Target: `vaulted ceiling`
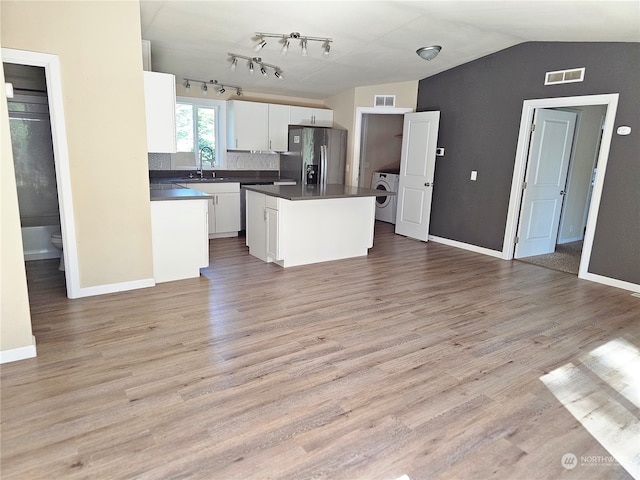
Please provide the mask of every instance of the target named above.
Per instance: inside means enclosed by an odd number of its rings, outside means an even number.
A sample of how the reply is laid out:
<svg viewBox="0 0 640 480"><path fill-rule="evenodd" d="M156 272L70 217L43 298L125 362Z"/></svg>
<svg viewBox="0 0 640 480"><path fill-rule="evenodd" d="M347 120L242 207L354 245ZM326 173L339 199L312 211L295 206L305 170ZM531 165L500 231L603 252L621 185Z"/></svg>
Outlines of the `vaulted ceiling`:
<svg viewBox="0 0 640 480"><path fill-rule="evenodd" d="M142 38L151 41L153 70L175 74L180 82L185 77L240 85L246 91L319 99L325 98L353 87L422 79L489 54L526 41L607 41L640 42L640 1L302 1L143 1L141 5ZM286 34L297 32L307 36L332 38L329 57L322 56L321 42L308 42L308 57L301 56L298 42L292 43L287 56L281 55L279 39L267 39L268 43L258 54L254 50L256 32ZM276 79L271 69L269 77L248 73L247 61L241 60L236 70L231 72L229 52L251 57L260 56L264 62L281 67L285 78ZM416 55L416 48L435 44L443 46L440 55L432 61L425 61Z"/></svg>

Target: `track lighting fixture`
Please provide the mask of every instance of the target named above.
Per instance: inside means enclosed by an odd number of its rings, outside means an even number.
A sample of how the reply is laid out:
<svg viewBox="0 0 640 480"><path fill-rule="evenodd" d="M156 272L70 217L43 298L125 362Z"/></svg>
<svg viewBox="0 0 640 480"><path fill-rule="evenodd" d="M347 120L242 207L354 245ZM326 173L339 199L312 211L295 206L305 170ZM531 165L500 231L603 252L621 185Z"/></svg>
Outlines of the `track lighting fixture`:
<svg viewBox="0 0 640 480"><path fill-rule="evenodd" d="M238 59L242 59L247 61L247 67L250 74L254 73L255 68L259 68L260 72L264 77L268 77L269 73L268 70L269 68L273 69L275 77L281 79L284 75L282 69L275 65L264 62L261 57L249 57L233 53L228 53L229 57L231 57L231 69L234 70L234 64L237 64Z"/></svg>
<svg viewBox="0 0 640 480"><path fill-rule="evenodd" d="M240 86L228 84L224 84L216 80L212 80L206 81L201 80L184 78L183 84L187 92L190 90L190 83L191 81L202 84L201 89L201 93L206 96L208 93L208 86L211 85L219 88L216 92L217 95L221 95L226 92L226 88L231 88L236 89L236 96L241 96L242 95Z"/></svg>
<svg viewBox="0 0 640 480"><path fill-rule="evenodd" d="M287 34L278 34L272 33L256 32L256 38L259 43L254 47L256 51L262 50L267 43L265 38L279 38L282 45L281 50L281 55L286 55L290 45L290 40L300 40L301 53L303 57L308 55L307 45L309 41L313 41L322 42L322 53L326 58L330 53L330 45L333 41L331 38L306 36L302 35L298 32L294 32Z"/></svg>
<svg viewBox="0 0 640 480"><path fill-rule="evenodd" d="M237 67L237 58L234 57L232 60L230 68L231 68L231 71L235 71Z"/></svg>

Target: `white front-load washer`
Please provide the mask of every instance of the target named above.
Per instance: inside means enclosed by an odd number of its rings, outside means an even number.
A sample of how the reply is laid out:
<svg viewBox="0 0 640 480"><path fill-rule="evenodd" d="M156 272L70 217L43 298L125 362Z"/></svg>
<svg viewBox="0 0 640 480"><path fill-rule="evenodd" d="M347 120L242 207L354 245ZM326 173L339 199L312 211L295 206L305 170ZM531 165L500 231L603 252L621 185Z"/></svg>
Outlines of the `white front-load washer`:
<svg viewBox="0 0 640 480"><path fill-rule="evenodd" d="M376 220L378 220L394 224L396 223L397 195L393 195L389 196L380 196L376 197ZM397 193L398 191L399 175L391 173L378 172L374 172L372 178L372 189L384 190L385 191Z"/></svg>

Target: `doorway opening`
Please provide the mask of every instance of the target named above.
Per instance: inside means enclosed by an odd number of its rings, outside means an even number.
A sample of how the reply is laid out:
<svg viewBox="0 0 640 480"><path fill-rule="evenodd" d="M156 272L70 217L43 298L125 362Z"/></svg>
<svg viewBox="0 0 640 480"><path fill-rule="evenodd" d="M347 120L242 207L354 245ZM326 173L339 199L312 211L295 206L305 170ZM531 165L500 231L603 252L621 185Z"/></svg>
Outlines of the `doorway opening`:
<svg viewBox="0 0 640 480"><path fill-rule="evenodd" d="M4 64L5 79L13 85L14 95L7 99L9 115L10 131L22 234L24 258L26 262L57 258L61 258L61 250L54 245L52 237L61 233L59 208L54 156L44 68L12 64ZM59 269L64 270L62 261Z"/></svg>
<svg viewBox="0 0 640 480"><path fill-rule="evenodd" d="M584 237L601 141L606 109L603 104L568 108L536 109L534 113L535 130L531 135L528 159L524 182L526 186L521 204L520 218L514 257L519 260L572 274L578 275Z"/></svg>
<svg viewBox="0 0 640 480"><path fill-rule="evenodd" d="M44 68L45 80L51 132L55 170L55 177L59 207L59 215L64 257L66 290L68 298L77 298L83 295L80 287L77 248L75 222L73 207L68 147L62 92L61 73L59 59L57 55L3 48L2 55L3 69L5 64L19 65Z"/></svg>
<svg viewBox="0 0 640 480"><path fill-rule="evenodd" d="M358 187L372 188L372 180L374 172L392 173L399 174L402 143L402 135L404 115L398 114L387 115L367 113L363 115L361 133L361 147L359 165L359 178Z"/></svg>
<svg viewBox="0 0 640 480"><path fill-rule="evenodd" d="M362 154L363 148L367 148L363 144L363 139L367 126L367 115L399 115L403 117L405 113L409 113L414 110L410 108L382 107L357 107L356 112L353 140L353 153L350 184L367 188L371 188L371 176L368 180L369 182L367 185L367 169ZM399 157L400 152L398 152L398 161ZM401 136L400 138L400 146L401 144ZM375 170L370 170L371 173Z"/></svg>
<svg viewBox="0 0 640 480"><path fill-rule="evenodd" d="M582 241L582 245L578 270L579 278L602 282L602 278L588 272L600 201L617 107L618 94L596 95L528 100L524 102L520 128L503 251L503 259L534 258L527 253L527 247L519 251L520 234L528 235L532 238L546 236L553 242L552 249L556 251L556 246ZM581 122L598 124L595 142L590 147L571 136L570 152L574 160L573 172L569 159L562 169L557 163L548 168L536 169L536 161L530 162L534 155L541 152L541 146L535 144L535 137L530 133L534 119L541 112L573 113ZM560 184L560 199L542 198L527 198L531 184L525 182L537 181L541 179L546 181L539 182L555 188ZM577 166L576 154L579 148L591 149L591 167L588 161L583 160L584 165ZM537 202L557 214L557 219L549 220L544 208L539 208L532 213L530 204ZM573 189L575 197L570 203L566 198L569 187ZM556 134L556 143L563 144L558 138Z"/></svg>

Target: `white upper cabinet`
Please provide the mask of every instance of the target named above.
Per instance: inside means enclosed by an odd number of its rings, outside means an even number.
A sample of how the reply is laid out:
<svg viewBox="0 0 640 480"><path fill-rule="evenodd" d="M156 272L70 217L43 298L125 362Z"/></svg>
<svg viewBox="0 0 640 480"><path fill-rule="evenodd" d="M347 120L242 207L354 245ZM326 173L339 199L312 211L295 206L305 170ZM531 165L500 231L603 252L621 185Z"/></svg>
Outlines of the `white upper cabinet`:
<svg viewBox="0 0 640 480"><path fill-rule="evenodd" d="M333 127L333 110L294 106L290 106L290 117L289 124L294 125L307 125L316 126Z"/></svg>
<svg viewBox="0 0 640 480"><path fill-rule="evenodd" d="M159 153L176 153L176 123L175 114L176 104L175 81L174 75L148 71L144 71L144 85L148 152Z"/></svg>
<svg viewBox="0 0 640 480"><path fill-rule="evenodd" d="M269 118L269 105L265 103L231 100L227 102L227 124L228 150L248 150L265 151L269 150L268 132Z"/></svg>
<svg viewBox="0 0 640 480"><path fill-rule="evenodd" d="M268 104L269 122L268 121L269 141L268 149L271 151L283 152L288 150L288 127L290 115L290 106L286 105Z"/></svg>

